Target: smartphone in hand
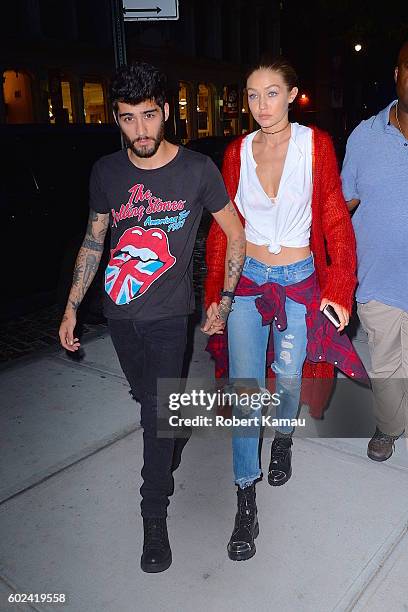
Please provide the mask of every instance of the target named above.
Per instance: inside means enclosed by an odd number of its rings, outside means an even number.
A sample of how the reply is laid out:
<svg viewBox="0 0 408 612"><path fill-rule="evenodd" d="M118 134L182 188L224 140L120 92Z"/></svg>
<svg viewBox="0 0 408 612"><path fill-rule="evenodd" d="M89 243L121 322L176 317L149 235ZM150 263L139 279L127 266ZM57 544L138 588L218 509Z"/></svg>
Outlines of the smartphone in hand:
<svg viewBox="0 0 408 612"><path fill-rule="evenodd" d="M329 304L327 304L324 308L322 312L331 322L337 329L339 328L341 324L338 316L336 312L333 307Z"/></svg>

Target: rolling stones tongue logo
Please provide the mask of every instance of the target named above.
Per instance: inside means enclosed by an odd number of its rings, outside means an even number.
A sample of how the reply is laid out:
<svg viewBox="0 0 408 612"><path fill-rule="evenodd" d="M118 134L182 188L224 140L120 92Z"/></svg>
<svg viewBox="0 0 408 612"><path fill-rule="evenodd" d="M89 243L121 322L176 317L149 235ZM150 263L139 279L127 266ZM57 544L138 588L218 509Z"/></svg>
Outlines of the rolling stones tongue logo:
<svg viewBox="0 0 408 612"><path fill-rule="evenodd" d="M151 284L175 264L176 258L169 252L168 237L161 229L153 229L145 230L139 227L126 230L120 238L116 247L111 250L111 258L105 272L105 290L113 301L119 305L126 304L142 295L147 291Z"/></svg>

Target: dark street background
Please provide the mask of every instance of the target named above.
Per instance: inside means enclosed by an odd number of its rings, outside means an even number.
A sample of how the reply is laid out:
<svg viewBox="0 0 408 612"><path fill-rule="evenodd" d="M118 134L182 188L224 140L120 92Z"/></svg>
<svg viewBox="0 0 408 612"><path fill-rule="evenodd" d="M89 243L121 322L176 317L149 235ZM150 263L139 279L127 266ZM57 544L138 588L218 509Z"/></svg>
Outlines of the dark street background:
<svg viewBox="0 0 408 612"><path fill-rule="evenodd" d="M340 372L324 419L312 419L308 405L301 406L307 429L294 435L293 475L285 487L269 487L266 478L256 486L260 528L256 556L247 563L231 563L226 552L236 500L229 434L195 429L178 470L168 520L174 562L167 572L156 576L142 572L139 565L143 536L139 505L143 448L140 407L132 398L101 312L103 265L80 310L82 351L73 358L59 347L57 331L71 281L75 257L85 231L88 209L88 178L94 160L120 148L119 132L113 123L108 91L115 60L112 15L117 14L118 0L18 0L2 3L0 18L0 64L3 80L0 89L0 196L2 263L2 299L0 303L0 357L2 406L0 412L0 612L54 612L62 604L22 603L21 594L61 593L66 595L65 612L223 612L231 609L237 612L406 612L408 560L407 438L396 441L394 455L384 464L367 459L367 439L374 427L371 391L351 380L348 387ZM290 120L322 127L333 136L340 164L348 134L360 120L377 112L394 98L393 71L398 45L408 37L408 1L250 0L179 0L179 19L125 23L127 61L147 60L168 74L170 113L166 138L210 155L219 166L227 142L257 128L249 113L244 91L246 70L264 54L287 54L299 71L300 89ZM201 316L205 241L211 216L205 215L194 250L196 309L191 322L186 364L186 390L214 388L214 365L205 349L207 338L196 325ZM354 347L368 370L370 366L367 336L360 325L352 330ZM265 436L260 456L265 475L269 461L271 436Z"/></svg>
<svg viewBox="0 0 408 612"><path fill-rule="evenodd" d="M119 133L113 123L108 93L110 78L115 68L113 9L119 6L118 0L68 0L62 4L49 0L21 0L3 5L0 26L0 46L3 86L0 90L0 180L1 242L3 249L3 298L0 304L0 362L6 362L55 345L59 321L66 302L76 255L84 234L88 212L88 178L93 163L103 155L121 148ZM159 66L168 75L171 116L166 125L167 139L210 155L219 167L226 144L237 135L256 129L245 99L245 73L263 55L285 54L297 68L300 81L299 95L291 112L291 119L306 124L316 124L332 134L340 164L348 135L359 121L379 111L394 97L393 69L399 44L408 37L408 2L395 0L388 5L379 2L318 0L308 2L261 0L179 0L179 20L126 22L124 26L127 61L144 60ZM93 334L105 327L101 309L103 265L80 310L82 334ZM201 225L194 256L197 311L200 314L205 239L209 221L207 217Z"/></svg>

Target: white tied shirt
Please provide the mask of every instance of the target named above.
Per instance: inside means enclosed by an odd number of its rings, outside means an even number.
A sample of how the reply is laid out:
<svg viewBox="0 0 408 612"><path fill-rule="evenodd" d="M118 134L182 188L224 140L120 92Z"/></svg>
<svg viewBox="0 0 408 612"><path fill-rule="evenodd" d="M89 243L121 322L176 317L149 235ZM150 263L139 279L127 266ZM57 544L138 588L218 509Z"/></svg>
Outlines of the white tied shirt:
<svg viewBox="0 0 408 612"><path fill-rule="evenodd" d="M258 131L253 132L244 138L241 150L241 158L240 177L235 201L245 220L245 233L248 241L257 245L267 245L269 253L278 254L282 246L291 247L304 247L309 245L311 222L312 179L312 129L293 122L287 153L277 195L273 199L265 193L256 172L257 165L253 155L252 142Z"/></svg>

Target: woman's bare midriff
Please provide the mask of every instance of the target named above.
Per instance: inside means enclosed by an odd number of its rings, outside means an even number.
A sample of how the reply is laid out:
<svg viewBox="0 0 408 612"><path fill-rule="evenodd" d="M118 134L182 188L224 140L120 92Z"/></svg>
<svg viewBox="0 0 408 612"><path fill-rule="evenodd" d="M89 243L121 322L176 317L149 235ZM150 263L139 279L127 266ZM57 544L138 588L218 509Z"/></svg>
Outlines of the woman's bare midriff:
<svg viewBox="0 0 408 612"><path fill-rule="evenodd" d="M311 253L309 246L296 248L297 247L281 247L281 251L277 254L270 253L266 245L256 245L248 241L246 243L246 255L255 259L269 266L280 266L295 263L309 257Z"/></svg>

